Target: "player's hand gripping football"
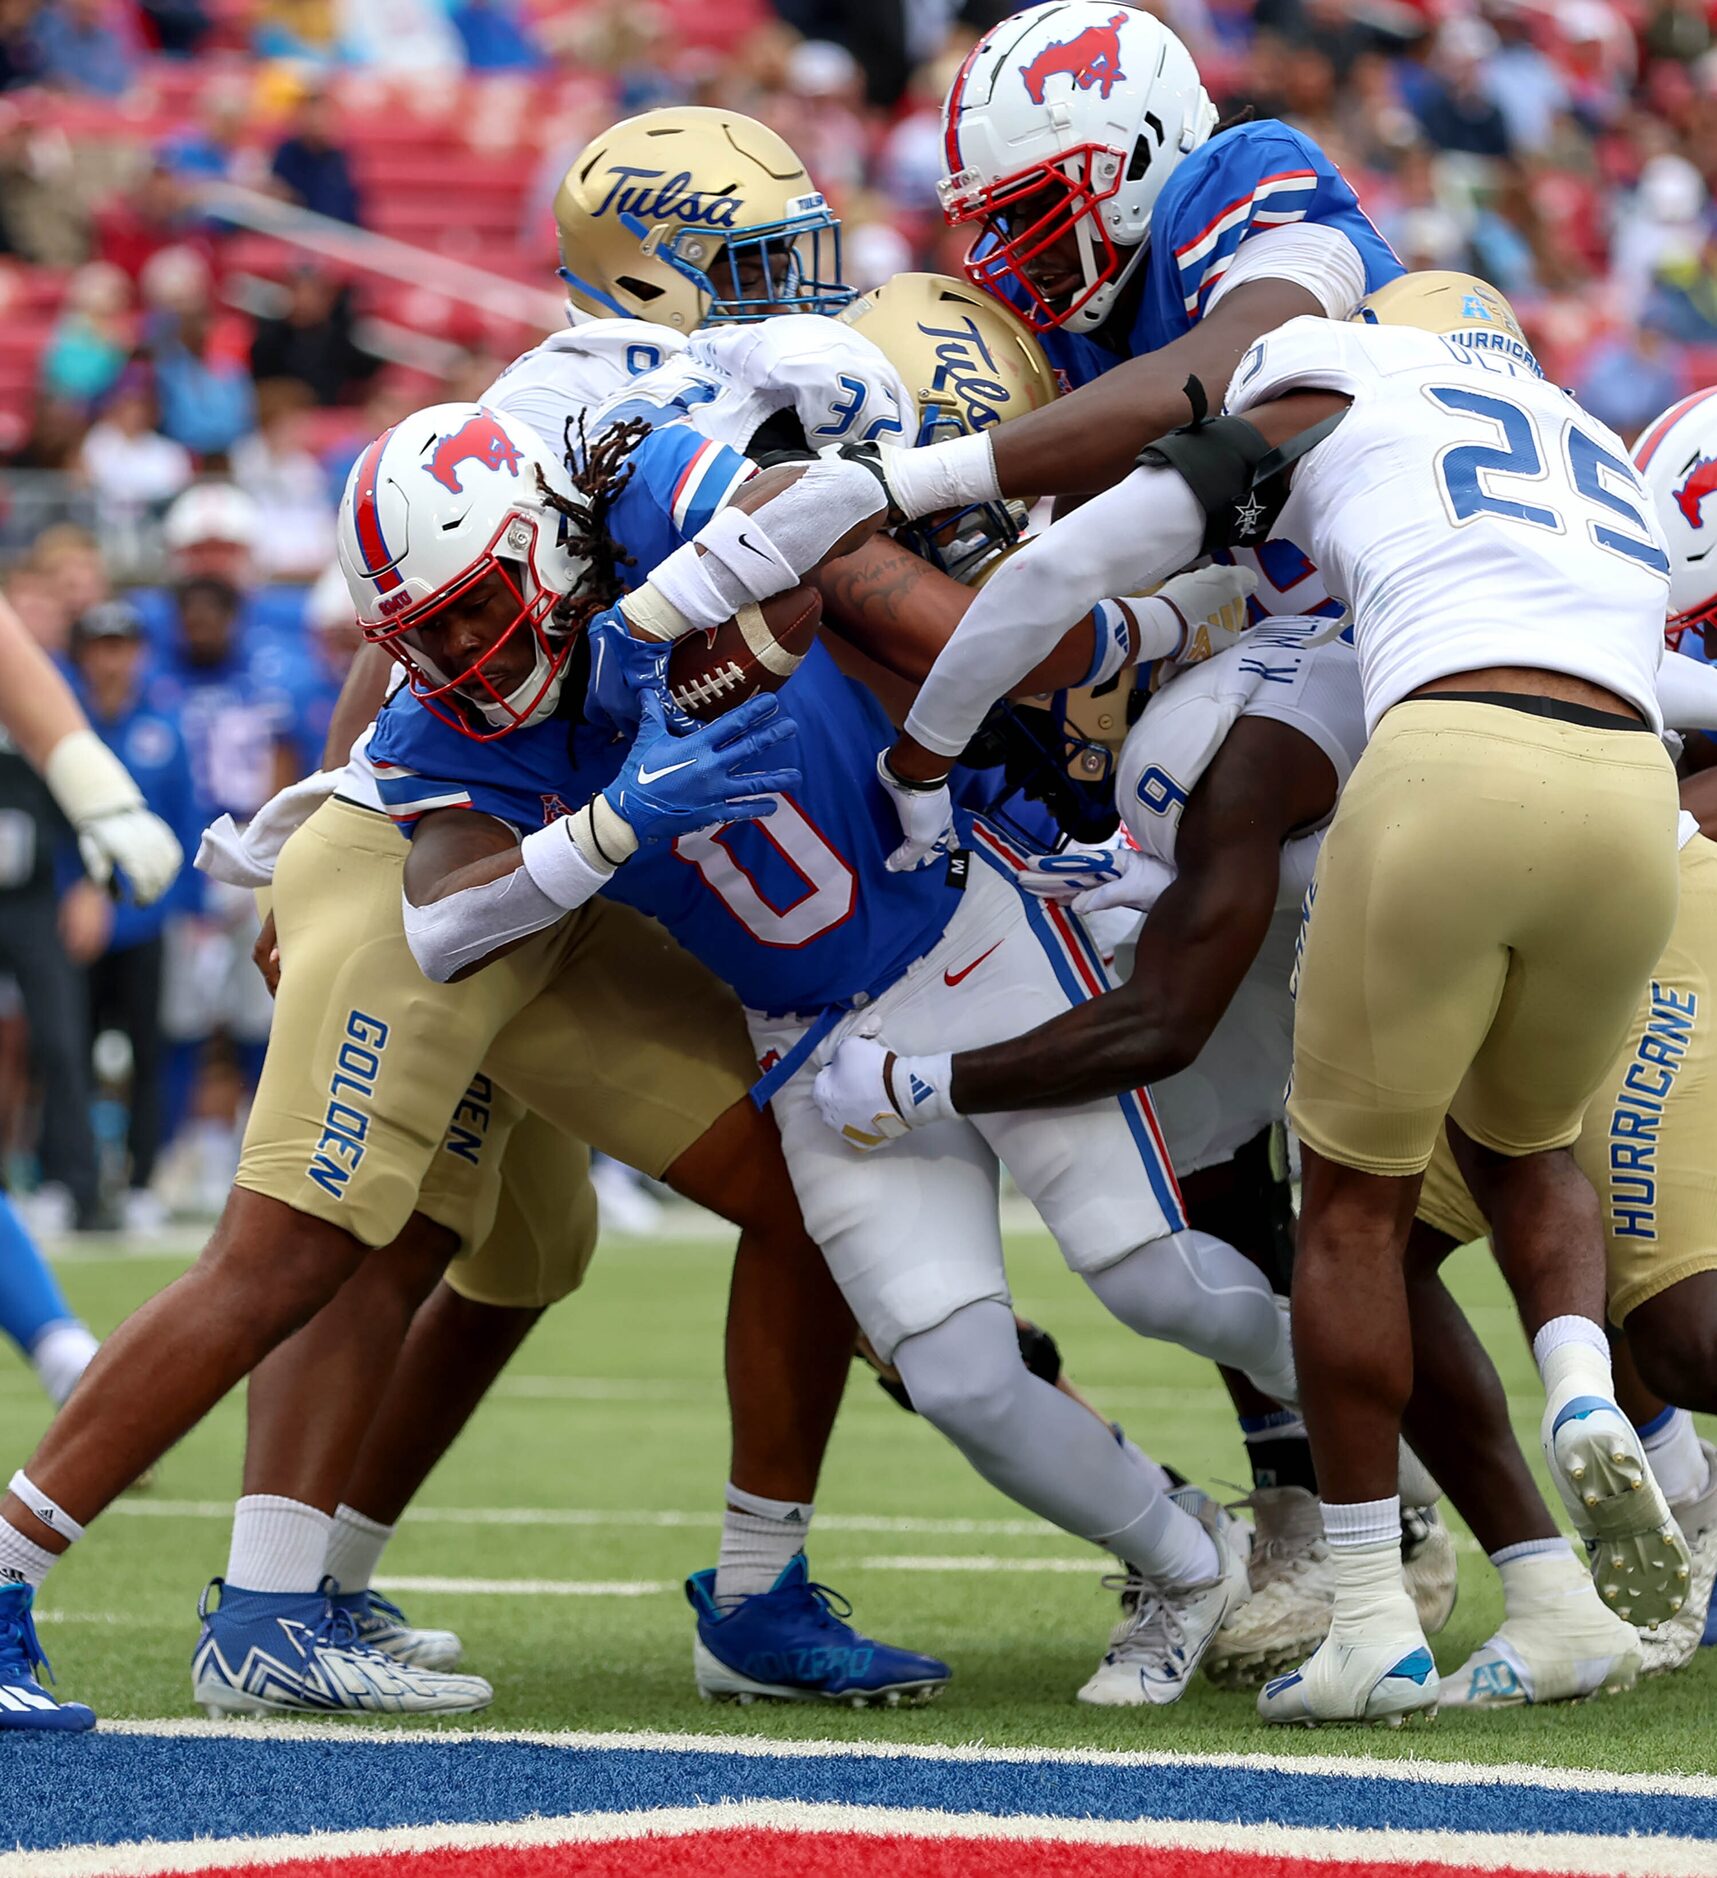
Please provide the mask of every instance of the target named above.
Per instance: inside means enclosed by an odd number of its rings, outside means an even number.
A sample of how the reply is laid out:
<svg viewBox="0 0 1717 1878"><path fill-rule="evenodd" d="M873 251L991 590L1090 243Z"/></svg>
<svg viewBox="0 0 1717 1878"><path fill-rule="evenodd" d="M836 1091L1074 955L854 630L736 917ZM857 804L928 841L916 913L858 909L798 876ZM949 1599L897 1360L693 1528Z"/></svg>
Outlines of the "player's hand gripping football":
<svg viewBox="0 0 1717 1878"><path fill-rule="evenodd" d="M661 693L651 690L639 694L642 717L638 733L620 773L602 797L641 847L671 842L675 837L719 823L763 818L773 813L778 795L799 786L802 774L793 761L797 754L797 728L771 695L754 698L717 720L680 737L668 725Z"/></svg>
<svg viewBox="0 0 1717 1878"><path fill-rule="evenodd" d="M664 716L676 732L691 732L694 723L666 694L666 666L673 645L668 641L638 638L618 604L597 615L586 628L591 658L591 674L586 697L587 715L624 735L630 735L640 724L642 694L653 691L659 698Z"/></svg>
<svg viewBox="0 0 1717 1878"><path fill-rule="evenodd" d="M854 1037L843 1041L813 1082L813 1099L825 1123L858 1151L869 1153L915 1128L956 1115L950 1096L951 1055L902 1056L872 1038Z"/></svg>

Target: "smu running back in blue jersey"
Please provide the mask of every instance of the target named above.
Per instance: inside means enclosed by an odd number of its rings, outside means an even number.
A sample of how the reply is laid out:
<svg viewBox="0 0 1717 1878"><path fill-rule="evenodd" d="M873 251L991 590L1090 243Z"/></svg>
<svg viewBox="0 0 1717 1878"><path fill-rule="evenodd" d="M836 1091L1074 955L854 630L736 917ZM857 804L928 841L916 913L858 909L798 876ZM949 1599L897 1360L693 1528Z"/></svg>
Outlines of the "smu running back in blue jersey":
<svg viewBox="0 0 1717 1878"><path fill-rule="evenodd" d="M1336 228L1352 242L1364 264L1366 293L1373 292L1405 271L1330 159L1305 134L1273 119L1243 124L1209 140L1182 160L1163 188L1152 212L1143 291L1125 352L1117 353L1091 336L1054 330L1039 335L1047 357L1073 388L1089 383L1126 358L1146 355L1187 334L1203 315L1212 295L1246 238L1275 228L1308 221Z"/></svg>
<svg viewBox="0 0 1717 1878"><path fill-rule="evenodd" d="M723 825L638 854L622 866L605 892L657 918L752 1008L771 1015L817 1012L885 987L938 939L960 898L944 862L910 873L889 873L884 862L899 840L898 819L875 776L875 756L894 734L876 700L816 645L777 697L798 728L805 783L765 821ZM484 744L465 738L401 691L381 714L368 751L383 802L405 827L436 807L464 807L490 814L526 832L580 807L615 778L627 746L607 731L563 715Z"/></svg>

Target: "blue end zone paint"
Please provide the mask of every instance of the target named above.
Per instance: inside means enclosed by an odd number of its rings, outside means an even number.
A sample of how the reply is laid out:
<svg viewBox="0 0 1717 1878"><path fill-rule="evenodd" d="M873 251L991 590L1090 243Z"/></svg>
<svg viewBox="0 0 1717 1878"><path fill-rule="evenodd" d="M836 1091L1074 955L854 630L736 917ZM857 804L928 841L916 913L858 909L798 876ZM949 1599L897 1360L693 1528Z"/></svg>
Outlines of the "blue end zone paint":
<svg viewBox="0 0 1717 1878"><path fill-rule="evenodd" d="M370 1741L357 1731L347 1740L284 1741L104 1735L67 1739L16 1735L7 1745L1 1842L30 1851L143 1839L184 1841L218 1828L221 1838L451 1823L505 1822L527 1816L646 1809L731 1800L783 1799L1010 1816L1221 1822L1399 1830L1676 1837L1717 1843L1717 1799L1645 1792L1563 1790L1500 1776L1495 1784L1436 1785L1378 1773L1359 1777L1192 1764L1135 1768L1046 1762L892 1760L877 1756L745 1756L695 1750L542 1745L477 1737L433 1742Z"/></svg>

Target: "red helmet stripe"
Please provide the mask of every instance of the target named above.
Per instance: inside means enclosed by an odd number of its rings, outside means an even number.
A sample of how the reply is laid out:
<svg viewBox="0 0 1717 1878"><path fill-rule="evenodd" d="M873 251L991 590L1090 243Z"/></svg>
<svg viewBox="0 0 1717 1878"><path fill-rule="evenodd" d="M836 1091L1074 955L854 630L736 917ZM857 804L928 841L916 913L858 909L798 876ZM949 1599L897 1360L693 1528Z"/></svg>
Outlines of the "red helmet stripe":
<svg viewBox="0 0 1717 1878"><path fill-rule="evenodd" d="M963 167L958 144L958 118L963 105L963 94L969 74L987 40L981 38L972 48L962 63L950 88L945 106L945 159L949 176L957 175Z"/></svg>
<svg viewBox="0 0 1717 1878"><path fill-rule="evenodd" d="M374 581L378 591L386 593L402 585L399 574L389 565L393 559L386 545L381 529L377 499L377 485L382 454L394 431L391 427L370 445L361 460L354 482L354 519L365 574Z"/></svg>
<svg viewBox="0 0 1717 1878"><path fill-rule="evenodd" d="M1717 394L1717 387L1708 387L1686 397L1670 408L1636 447L1634 457L1635 466L1642 471L1646 468L1670 429L1686 414L1707 399Z"/></svg>

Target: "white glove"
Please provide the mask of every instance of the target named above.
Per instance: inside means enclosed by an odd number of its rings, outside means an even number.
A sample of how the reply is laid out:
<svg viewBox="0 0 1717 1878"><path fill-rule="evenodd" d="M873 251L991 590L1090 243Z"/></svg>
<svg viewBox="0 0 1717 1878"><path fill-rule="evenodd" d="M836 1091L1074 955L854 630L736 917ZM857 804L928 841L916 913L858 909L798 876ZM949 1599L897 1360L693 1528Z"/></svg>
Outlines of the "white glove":
<svg viewBox="0 0 1717 1878"><path fill-rule="evenodd" d="M1039 897L1068 903L1081 915L1117 908L1147 912L1175 876L1172 867L1135 849L1125 846L1112 849L1068 849L1052 855L1031 857L1018 879L1021 887Z"/></svg>
<svg viewBox="0 0 1717 1878"><path fill-rule="evenodd" d="M900 1056L875 1040L855 1036L842 1042L813 1082L812 1096L825 1123L859 1152L871 1152L919 1126L952 1118L957 1113L948 1094L952 1055Z"/></svg>
<svg viewBox="0 0 1717 1878"><path fill-rule="evenodd" d="M132 777L92 730L84 729L69 734L53 747L43 768L43 780L77 833L81 860L90 879L100 886L109 882L116 868L123 872L132 898L140 906L150 905L169 891L183 862L179 841L166 823L148 810Z"/></svg>
<svg viewBox="0 0 1717 1878"><path fill-rule="evenodd" d="M1169 604L1182 620L1183 639L1161 676L1166 677L1228 649L1237 642L1250 623L1246 600L1257 589L1257 575L1249 568L1216 564L1171 577L1151 597Z"/></svg>
<svg viewBox="0 0 1717 1878"><path fill-rule="evenodd" d="M933 787L917 787L901 782L888 767L885 751L877 757L877 777L894 805L905 838L886 859L887 871L912 871L929 864L951 838L953 810L951 796L946 781Z"/></svg>

